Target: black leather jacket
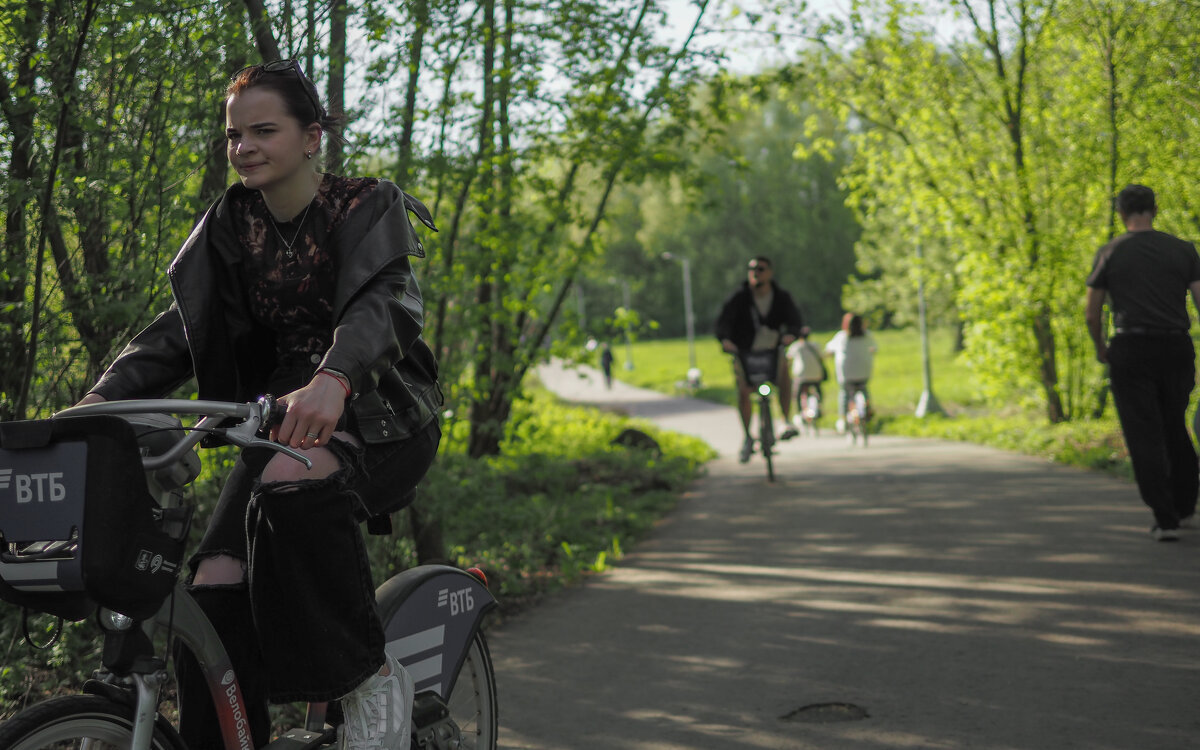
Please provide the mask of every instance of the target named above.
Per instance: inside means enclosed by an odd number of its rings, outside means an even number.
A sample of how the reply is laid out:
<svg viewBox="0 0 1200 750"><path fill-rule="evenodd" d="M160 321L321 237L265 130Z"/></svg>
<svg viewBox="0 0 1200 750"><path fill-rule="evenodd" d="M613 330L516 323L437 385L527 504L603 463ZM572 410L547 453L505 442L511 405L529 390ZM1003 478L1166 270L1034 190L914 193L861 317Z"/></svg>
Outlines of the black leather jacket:
<svg viewBox="0 0 1200 750"><path fill-rule="evenodd" d="M766 316L759 320L754 305L753 292L745 281L723 304L715 324L715 335L718 340L730 340L741 350L749 350L755 339L757 328L761 325L775 330L784 335L798 335L803 325L803 319L791 295L772 281L773 293L772 305Z"/></svg>
<svg viewBox="0 0 1200 750"><path fill-rule="evenodd" d="M334 331L330 349L312 355L312 371L326 367L348 375L353 391L348 408L349 426L369 444L406 439L434 419L443 401L434 356L422 338L423 308L420 290L411 270L409 256L424 257L424 250L408 218L409 210L436 231L427 208L392 183L382 180L366 201L333 232L331 250L338 273L333 304ZM230 214L229 195L243 187L235 183L197 225L168 270L175 302L130 342L91 390L110 400L164 397L194 375L200 399L250 401L264 393L276 363L273 336L248 315L241 275L241 258ZM294 387L302 386L313 373L309 371Z"/></svg>

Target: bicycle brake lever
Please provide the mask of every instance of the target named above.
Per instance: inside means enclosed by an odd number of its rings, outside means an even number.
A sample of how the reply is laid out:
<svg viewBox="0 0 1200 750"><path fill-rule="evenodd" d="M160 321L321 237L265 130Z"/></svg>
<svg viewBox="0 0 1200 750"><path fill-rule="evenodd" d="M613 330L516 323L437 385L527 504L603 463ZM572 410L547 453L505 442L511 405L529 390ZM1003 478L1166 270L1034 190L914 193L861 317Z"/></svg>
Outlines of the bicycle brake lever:
<svg viewBox="0 0 1200 750"><path fill-rule="evenodd" d="M304 464L308 469L312 469L312 461L302 453L280 443L265 439L254 437L249 440L245 447L263 447L286 455Z"/></svg>
<svg viewBox="0 0 1200 750"><path fill-rule="evenodd" d="M303 454L283 444L271 440L258 437L257 434L264 421L262 412L257 416L252 416L245 421L233 427L214 429L213 432L223 437L236 445L246 448L253 447L263 447L284 454L302 463L308 468L312 469L312 461ZM270 413L271 401L259 402L264 405L264 412Z"/></svg>

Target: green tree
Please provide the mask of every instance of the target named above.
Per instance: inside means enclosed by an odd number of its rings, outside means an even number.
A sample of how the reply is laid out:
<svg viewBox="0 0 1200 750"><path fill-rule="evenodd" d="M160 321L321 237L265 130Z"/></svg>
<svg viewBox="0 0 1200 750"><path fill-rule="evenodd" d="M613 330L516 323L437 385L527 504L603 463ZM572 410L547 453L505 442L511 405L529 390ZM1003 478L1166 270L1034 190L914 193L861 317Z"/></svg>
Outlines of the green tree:
<svg viewBox="0 0 1200 750"><path fill-rule="evenodd" d="M598 234L615 186L656 168L659 143L675 139L682 130L672 123L693 116L686 105L695 62L688 40L672 48L658 42L655 29L664 12L657 1L633 2L553 2L533 8L510 2L417 4L410 9L422 59L403 58L376 71L383 77L402 70L408 81L425 81L396 106L398 130L391 135L401 144L396 177L411 181L414 192L428 196L441 231L429 238L430 258L423 268L431 309L427 328L446 376L452 413L468 418L468 452L478 456L496 452L526 371L546 354L540 345L547 340L583 267L603 250ZM381 37L380 50L392 44Z"/></svg>
<svg viewBox="0 0 1200 750"><path fill-rule="evenodd" d="M59 407L77 398L128 336L146 323L164 302L163 270L190 227L212 182L192 180L197 171L211 172L216 97L205 74L199 87L197 71L219 70L215 53L228 37L227 5L162 10L150 3L84 4L58 2L5 5L2 29L18 35L9 41L22 52L0 67L0 99L7 129L10 166L5 186L4 367L0 368L1 416L11 418Z"/></svg>
<svg viewBox="0 0 1200 750"><path fill-rule="evenodd" d="M657 321L664 336L683 336L685 324L679 264L661 261L662 253L689 260L697 334L710 334L718 307L744 278L746 260L760 254L771 257L777 266L776 279L795 296L811 325L828 328L841 319L843 282L854 270L854 245L860 231L838 179L848 159L846 134L831 117L814 106L801 87L750 77L720 76L712 80L694 105L706 115L706 129L693 132L675 156L686 168L627 190L637 218L626 215L605 232L611 238L625 237L626 255L606 254L609 270L633 281L639 314ZM632 252L633 242L641 246L640 252Z"/></svg>
<svg viewBox="0 0 1200 750"><path fill-rule="evenodd" d="M1082 284L1092 252L1113 231L1112 190L1127 181L1150 180L1173 167L1164 157L1181 155L1172 98L1196 99L1177 85L1180 70L1194 70L1195 53L1185 43L1196 31L1176 4L1150 2L1119 5L1102 2L1007 2L1003 0L948 0L936 10L960 14L967 32L949 40L938 39L921 6L906 2L855 3L849 17L820 38L824 52L811 58L808 68L824 95L860 126L853 164L844 176L867 233L859 246L868 267L892 270L879 278L879 289L910 284L909 261L892 249L917 243L939 251L926 257L927 276L944 282L964 325L966 353L996 398L1037 398L1051 422L1091 413L1099 383L1079 314ZM888 234L908 233L908 243L892 243Z"/></svg>

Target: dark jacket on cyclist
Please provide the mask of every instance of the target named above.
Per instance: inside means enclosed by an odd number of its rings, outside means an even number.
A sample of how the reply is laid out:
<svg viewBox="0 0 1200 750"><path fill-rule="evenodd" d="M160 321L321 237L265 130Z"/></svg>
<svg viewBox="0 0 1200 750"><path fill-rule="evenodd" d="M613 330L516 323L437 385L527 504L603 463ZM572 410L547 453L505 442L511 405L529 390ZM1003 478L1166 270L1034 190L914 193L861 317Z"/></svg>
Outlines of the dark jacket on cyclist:
<svg viewBox="0 0 1200 750"><path fill-rule="evenodd" d="M723 304L715 325L715 335L718 340L731 340L739 350L747 351L752 347L758 328L765 326L782 334L798 335L803 325L802 317L790 294L771 281L773 295L771 306L766 316L760 316L753 298L753 292L748 282L744 282Z"/></svg>
<svg viewBox="0 0 1200 750"><path fill-rule="evenodd" d="M132 340L91 390L109 399L156 398L168 395L195 374L199 399L248 401L272 390L277 396L304 385L321 367L345 373L353 390L347 412L353 429L369 444L406 439L433 420L442 401L435 358L421 337L423 319L421 293L411 271L409 256L424 257L424 250L408 219L409 210L433 228L427 208L390 182L381 180L365 204L332 233L332 255L339 272L333 300L333 338L327 351L312 352L288 383L278 382L278 364L271 332L252 320L244 295L243 270L231 208L231 197L247 188L234 184L210 210L189 237L168 270L175 302ZM380 331L395 331L395 336L379 336Z"/></svg>

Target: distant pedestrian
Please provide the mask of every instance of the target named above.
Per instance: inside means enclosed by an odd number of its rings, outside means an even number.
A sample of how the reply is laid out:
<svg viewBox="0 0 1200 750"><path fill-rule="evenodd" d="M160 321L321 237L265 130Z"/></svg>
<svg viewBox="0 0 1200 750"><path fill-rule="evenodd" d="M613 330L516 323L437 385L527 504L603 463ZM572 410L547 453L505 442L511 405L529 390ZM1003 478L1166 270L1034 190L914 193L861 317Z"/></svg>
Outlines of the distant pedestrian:
<svg viewBox="0 0 1200 750"><path fill-rule="evenodd" d="M1180 526L1193 526L1199 485L1197 456L1187 428L1185 414L1195 379L1194 347L1189 333L1191 322L1187 305L1188 292L1200 310L1200 258L1193 244L1152 228L1157 211L1155 193L1146 186L1129 185L1118 194L1115 205L1127 231L1097 250L1087 283L1086 320L1099 362L1108 364L1112 392L1141 497L1154 514L1155 524L1150 533L1159 541L1177 541ZM1106 341L1102 312L1106 297L1113 319L1113 336Z"/></svg>
<svg viewBox="0 0 1200 750"><path fill-rule="evenodd" d="M610 346L606 341L601 348L600 362L604 377L606 386L610 390L612 386L612 366L614 357Z"/></svg>

